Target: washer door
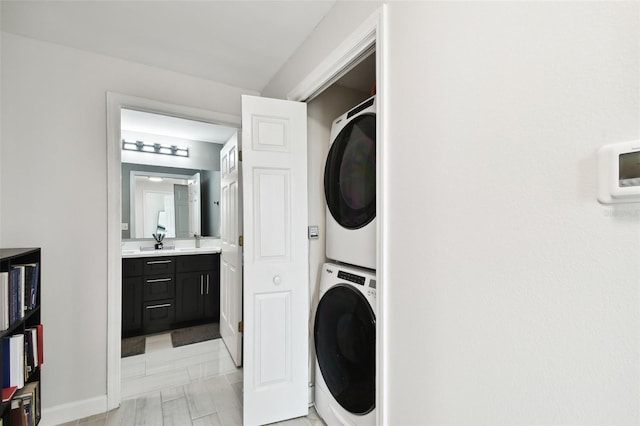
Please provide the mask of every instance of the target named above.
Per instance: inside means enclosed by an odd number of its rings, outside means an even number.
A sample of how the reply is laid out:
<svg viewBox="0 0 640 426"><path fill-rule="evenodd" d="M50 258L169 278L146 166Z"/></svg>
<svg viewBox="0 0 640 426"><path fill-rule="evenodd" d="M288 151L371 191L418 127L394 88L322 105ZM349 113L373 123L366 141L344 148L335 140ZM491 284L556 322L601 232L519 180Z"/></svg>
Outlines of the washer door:
<svg viewBox="0 0 640 426"><path fill-rule="evenodd" d="M325 167L324 183L327 206L335 220L343 227L349 229L358 229L368 224L376 217L376 114L362 114L349 122L340 132L332 144L330 150Z"/></svg>
<svg viewBox="0 0 640 426"><path fill-rule="evenodd" d="M314 332L317 361L326 385L336 401L346 410L354 414L365 415L375 408L375 342L376 326L374 313L364 296L350 285L340 284L328 290L320 300L315 318Z"/></svg>

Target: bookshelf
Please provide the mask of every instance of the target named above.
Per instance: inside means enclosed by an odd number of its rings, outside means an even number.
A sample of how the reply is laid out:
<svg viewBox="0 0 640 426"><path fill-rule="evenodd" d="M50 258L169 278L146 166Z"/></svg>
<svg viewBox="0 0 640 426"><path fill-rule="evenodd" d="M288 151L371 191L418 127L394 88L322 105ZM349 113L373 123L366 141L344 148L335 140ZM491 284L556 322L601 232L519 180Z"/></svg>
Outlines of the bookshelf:
<svg viewBox="0 0 640 426"><path fill-rule="evenodd" d="M44 361L43 332L41 320L40 287L42 273L40 248L0 248L0 366L0 383L3 389L3 399L0 414L0 426L34 426L38 424L41 416L40 379L41 368Z"/></svg>

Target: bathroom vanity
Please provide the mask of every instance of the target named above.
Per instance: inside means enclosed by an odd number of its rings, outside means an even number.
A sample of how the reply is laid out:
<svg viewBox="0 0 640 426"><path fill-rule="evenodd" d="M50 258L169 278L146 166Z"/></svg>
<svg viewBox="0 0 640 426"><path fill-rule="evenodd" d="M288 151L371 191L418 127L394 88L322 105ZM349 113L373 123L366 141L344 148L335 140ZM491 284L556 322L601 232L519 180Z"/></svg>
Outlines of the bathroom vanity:
<svg viewBox="0 0 640 426"><path fill-rule="evenodd" d="M181 327L219 321L220 289L220 249L208 247L204 248L140 251L142 250L123 250L122 259L122 336L126 337L161 332Z"/></svg>

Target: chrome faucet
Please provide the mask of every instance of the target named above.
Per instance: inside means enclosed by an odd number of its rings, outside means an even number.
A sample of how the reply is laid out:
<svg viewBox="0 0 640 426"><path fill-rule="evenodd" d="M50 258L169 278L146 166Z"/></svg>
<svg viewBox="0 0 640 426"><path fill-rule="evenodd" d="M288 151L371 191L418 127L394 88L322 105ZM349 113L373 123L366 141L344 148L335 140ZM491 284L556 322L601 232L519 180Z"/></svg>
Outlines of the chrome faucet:
<svg viewBox="0 0 640 426"><path fill-rule="evenodd" d="M200 248L200 243L202 236L195 233L194 232L195 244L195 248Z"/></svg>

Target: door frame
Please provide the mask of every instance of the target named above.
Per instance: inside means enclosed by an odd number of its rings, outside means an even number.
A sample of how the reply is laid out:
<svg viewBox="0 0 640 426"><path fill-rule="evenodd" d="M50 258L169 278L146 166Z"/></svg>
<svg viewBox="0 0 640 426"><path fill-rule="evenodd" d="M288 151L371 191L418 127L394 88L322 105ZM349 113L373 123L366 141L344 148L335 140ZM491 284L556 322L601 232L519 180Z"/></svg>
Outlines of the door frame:
<svg viewBox="0 0 640 426"><path fill-rule="evenodd" d="M386 70L389 59L387 36L387 5L383 4L375 11L308 75L286 95L288 100L308 102L350 70L375 47L376 54L376 100L377 110L376 131L377 135L376 152L376 172L377 264L376 277L378 284L377 294L376 333L376 425L388 424L386 410L388 398L384 391L388 380L387 353L389 349L385 345L387 332L386 317L388 310L386 299L387 268L385 263L388 256L385 247L387 236L385 221L387 205L386 200L387 189L386 166L388 145L387 92L388 83Z"/></svg>
<svg viewBox="0 0 640 426"><path fill-rule="evenodd" d="M121 320L122 310L121 223L122 219L121 188L121 112L123 108L227 126L241 129L241 116L219 113L207 110L179 105L107 91L106 96L107 121L107 282L107 410L116 409L121 403Z"/></svg>

